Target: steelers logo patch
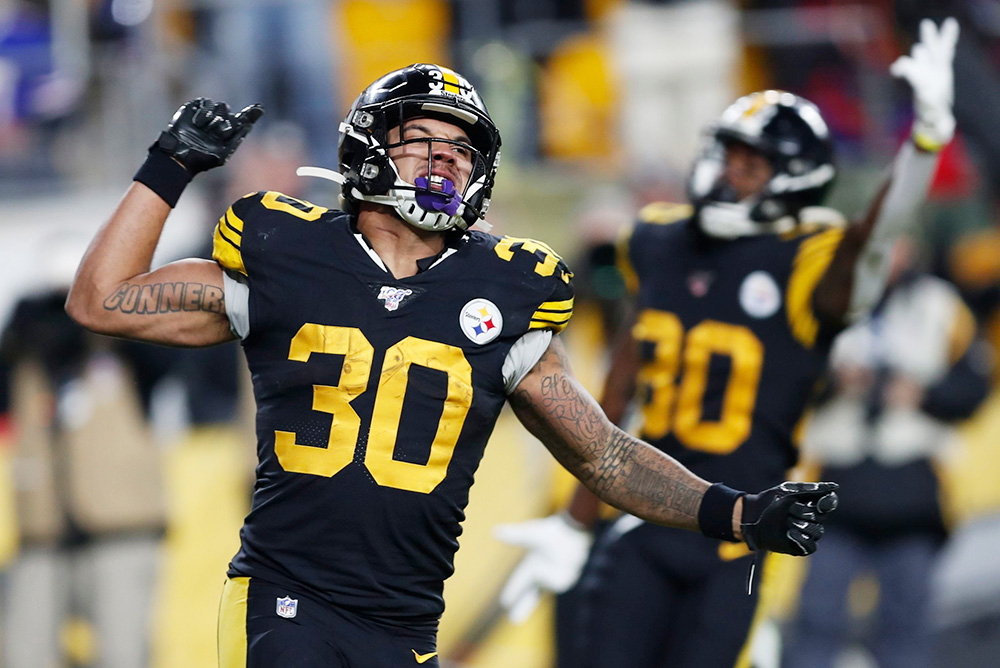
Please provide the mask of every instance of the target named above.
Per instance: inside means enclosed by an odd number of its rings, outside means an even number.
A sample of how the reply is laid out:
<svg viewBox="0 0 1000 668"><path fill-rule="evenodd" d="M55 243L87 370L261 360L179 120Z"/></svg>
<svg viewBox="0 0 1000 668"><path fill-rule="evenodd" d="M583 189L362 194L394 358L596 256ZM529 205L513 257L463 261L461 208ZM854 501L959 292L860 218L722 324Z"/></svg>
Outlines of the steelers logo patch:
<svg viewBox="0 0 1000 668"><path fill-rule="evenodd" d="M503 319L499 308L490 301L482 298L477 298L468 302L461 310L459 318L459 324L464 334L475 343L481 345L491 342L498 337L502 330Z"/></svg>
<svg viewBox="0 0 1000 668"><path fill-rule="evenodd" d="M739 292L739 301L745 312L752 317L760 319L769 317L778 311L781 305L781 295L779 287L773 277L767 272L760 270L751 273L744 279Z"/></svg>

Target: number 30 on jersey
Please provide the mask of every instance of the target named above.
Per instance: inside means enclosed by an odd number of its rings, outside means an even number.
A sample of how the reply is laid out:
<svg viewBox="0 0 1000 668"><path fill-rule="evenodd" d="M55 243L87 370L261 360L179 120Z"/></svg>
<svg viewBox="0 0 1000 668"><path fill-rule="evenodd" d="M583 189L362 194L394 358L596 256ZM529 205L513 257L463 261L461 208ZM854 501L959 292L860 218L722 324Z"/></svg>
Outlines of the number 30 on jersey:
<svg viewBox="0 0 1000 668"><path fill-rule="evenodd" d="M363 463L379 485L428 494L444 479L472 401L472 370L461 348L410 336L390 347L383 358ZM295 432L275 430L275 450L282 469L292 472L332 477L353 461L362 421L349 403L366 390L376 350L358 328L306 323L291 340L289 360L307 363L313 353L344 355L340 381L337 386L314 385L312 409L333 415L327 447L321 448L297 444ZM427 463L422 465L397 460L393 458L408 380L409 369L414 364L447 373L447 394Z"/></svg>

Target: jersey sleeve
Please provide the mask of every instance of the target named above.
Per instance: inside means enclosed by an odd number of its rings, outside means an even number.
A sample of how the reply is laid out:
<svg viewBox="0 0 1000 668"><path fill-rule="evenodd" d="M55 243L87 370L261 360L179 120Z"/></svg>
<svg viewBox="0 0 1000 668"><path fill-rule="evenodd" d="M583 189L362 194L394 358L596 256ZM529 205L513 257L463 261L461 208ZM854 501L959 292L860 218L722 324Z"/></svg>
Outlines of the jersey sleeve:
<svg viewBox="0 0 1000 668"><path fill-rule="evenodd" d="M616 265L630 295L635 296L640 288L642 276L657 271L656 260L649 255L648 250L659 247L661 243L658 237L662 226L681 222L690 218L694 211L690 205L665 202L652 202L641 209L633 226L625 231L620 238L617 246Z"/></svg>
<svg viewBox="0 0 1000 668"><path fill-rule="evenodd" d="M574 298L573 273L558 254L545 243L533 239L505 236L500 238L493 237L492 251L500 259L505 270L520 290L521 286L528 288L523 299L518 299L517 311L524 317L528 314L526 331L542 329L557 333L566 327L573 313Z"/></svg>
<svg viewBox="0 0 1000 668"><path fill-rule="evenodd" d="M546 299L540 303L532 315L529 325L529 330L541 329L550 330L554 333L560 333L568 324L573 312L574 302L574 288L572 282L573 274L560 258L553 276L546 281L548 294Z"/></svg>
<svg viewBox="0 0 1000 668"><path fill-rule="evenodd" d="M242 239L245 225L244 219L253 212L253 204L258 203L263 193L258 192L247 195L233 204L219 220L215 228L213 238L213 259L226 270L248 276L242 253Z"/></svg>
<svg viewBox="0 0 1000 668"><path fill-rule="evenodd" d="M227 313L232 331L242 339L247 339L250 331L250 295L252 288L254 267L259 270L263 258L272 257L273 244L266 241L270 235L253 234L252 230L265 227L278 226L291 218L309 221L317 220L327 209L273 191L250 193L233 203L219 220L214 230L212 258L224 269L224 285ZM244 245L244 238L253 239L255 243L248 246Z"/></svg>
<svg viewBox="0 0 1000 668"><path fill-rule="evenodd" d="M301 221L315 221L328 211L328 209L273 191L250 193L233 203L220 219L215 228L213 238L213 259L228 271L250 277L243 245L244 234L248 227L261 219L279 220L288 216Z"/></svg>
<svg viewBox="0 0 1000 668"><path fill-rule="evenodd" d="M786 312L790 328L795 339L807 349L815 346L820 327L820 323L814 311L813 296L817 285L829 266L843 237L843 229L832 227L804 238L800 244L794 259L791 273L786 290Z"/></svg>

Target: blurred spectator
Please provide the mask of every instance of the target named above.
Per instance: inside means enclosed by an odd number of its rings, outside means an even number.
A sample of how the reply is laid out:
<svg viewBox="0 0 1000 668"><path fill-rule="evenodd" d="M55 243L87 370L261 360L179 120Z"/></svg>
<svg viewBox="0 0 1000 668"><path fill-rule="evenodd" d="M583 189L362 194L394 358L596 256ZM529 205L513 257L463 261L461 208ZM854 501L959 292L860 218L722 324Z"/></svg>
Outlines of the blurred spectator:
<svg viewBox="0 0 1000 668"><path fill-rule="evenodd" d="M54 175L54 167L51 147L57 122L75 109L83 92L83 83L69 73L58 69L54 51L54 31L44 3L24 0L0 0L0 181Z"/></svg>
<svg viewBox="0 0 1000 668"><path fill-rule="evenodd" d="M975 319L954 288L943 280L912 270L913 245L904 240L896 245L888 293L870 317L840 334L831 353L829 393L816 410L804 438L805 457L821 465L820 478L839 482L843 490L841 508L828 525L822 550L811 559L785 661L787 668L829 668L856 638L852 626L849 591L856 578L873 573L879 585L875 627L867 641L880 668L918 668L931 664L928 606L931 574L945 535L935 463L953 439L952 423L971 415L989 391L989 356L975 338Z"/></svg>
<svg viewBox="0 0 1000 668"><path fill-rule="evenodd" d="M197 74L202 80L195 85L193 93L231 101L239 106L259 102L267 109L264 126L277 121L292 121L304 130L310 163L331 168L337 164L337 133L339 122L346 112L335 94L336 27L332 20L338 3L327 0L217 0L197 5L196 17L203 48Z"/></svg>
<svg viewBox="0 0 1000 668"><path fill-rule="evenodd" d="M1000 61L997 56L1000 45L1000 12L995 1L989 0L894 0L895 15L901 28L915 41L918 36L918 23L921 17L956 16L962 24L963 36L955 53L955 115L962 132L968 141L970 152L981 166L986 177L985 182L995 203L1000 196L1000 130L995 121L1000 105Z"/></svg>
<svg viewBox="0 0 1000 668"><path fill-rule="evenodd" d="M958 524L941 556L932 586L932 600L935 638L934 667L984 668L995 665L1000 649L1000 565L995 557L1000 548L1000 488L996 484L996 473L1000 468L1000 383L1000 376L994 368L993 392L985 405L961 432L961 449L947 463L949 511ZM995 225L989 229L964 233L948 251L946 269L981 320L996 357L1000 351L1000 230ZM978 219L990 219L985 214Z"/></svg>
<svg viewBox="0 0 1000 668"><path fill-rule="evenodd" d="M609 17L609 38L619 76L620 114L619 133L625 145L627 173L635 177L656 173L680 182L695 155L703 127L728 106L737 91L734 76L739 57L740 44L738 15L732 2L725 0L703 0L696 2L624 2Z"/></svg>
<svg viewBox="0 0 1000 668"><path fill-rule="evenodd" d="M13 370L12 413L15 431L15 467L22 550L10 568L2 615L4 665L45 668L69 664L111 668L138 668L148 665L149 608L155 582L164 515L159 459L145 418L142 401L163 367L161 350L150 346L108 347L71 322L63 309L65 292L56 291L24 299L19 304L3 337L2 354Z"/></svg>

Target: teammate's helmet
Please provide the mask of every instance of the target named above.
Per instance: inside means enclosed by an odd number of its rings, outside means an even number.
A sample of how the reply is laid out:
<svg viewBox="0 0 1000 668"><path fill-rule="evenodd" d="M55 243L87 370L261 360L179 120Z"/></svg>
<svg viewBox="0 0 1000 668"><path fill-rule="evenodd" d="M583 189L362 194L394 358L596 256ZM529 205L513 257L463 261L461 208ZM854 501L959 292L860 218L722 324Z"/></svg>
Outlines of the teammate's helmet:
<svg viewBox="0 0 1000 668"><path fill-rule="evenodd" d="M724 111L719 120L708 128L701 152L694 164L688 183L688 196L697 210L739 204L750 222L768 224L787 216L796 217L802 208L820 205L834 180L833 147L828 128L816 106L803 98L784 91L769 90L742 97ZM774 175L759 193L737 204L735 192L721 177L723 171L726 145L735 142L745 144L761 152L770 161Z"/></svg>
<svg viewBox="0 0 1000 668"><path fill-rule="evenodd" d="M355 101L340 128L339 152L339 170L344 179L342 194L349 208L361 200L392 206L405 221L421 229L441 231L456 227L464 229L483 217L488 207L500 156L500 135L479 95L465 78L449 69L434 64L414 64L387 74L366 88ZM430 171L432 138L402 140L402 124L407 119L424 117L436 118L459 126L467 133L472 145L472 171L464 190L459 193L449 181L433 189L430 183L421 176L412 184L402 180L395 165L388 155L388 149L407 143L426 142L428 147L428 175ZM392 146L388 145L388 130L395 126L400 128L400 141Z"/></svg>

